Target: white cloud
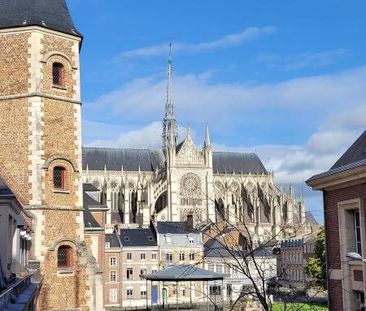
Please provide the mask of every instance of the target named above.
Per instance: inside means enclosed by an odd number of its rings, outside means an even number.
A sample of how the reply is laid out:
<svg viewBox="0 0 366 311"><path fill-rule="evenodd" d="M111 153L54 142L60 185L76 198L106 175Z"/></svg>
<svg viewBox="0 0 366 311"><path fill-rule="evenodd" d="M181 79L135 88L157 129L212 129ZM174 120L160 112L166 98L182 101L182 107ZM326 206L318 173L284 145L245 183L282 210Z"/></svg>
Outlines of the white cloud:
<svg viewBox="0 0 366 311"><path fill-rule="evenodd" d="M254 27L249 27L238 33L229 34L215 40L207 42L202 42L194 44L190 43L174 43L173 47L175 52L181 52L179 51L190 52L204 52L213 50L218 49L227 48L240 45L256 38L263 36L271 35L277 32L277 29L273 26L267 26L262 28ZM120 54L116 59L132 58L145 57L151 57L161 55L167 55L169 48L169 43L162 43L156 45L148 46L132 50L126 51Z"/></svg>
<svg viewBox="0 0 366 311"><path fill-rule="evenodd" d="M321 67L329 65L333 63L345 55L349 50L339 48L341 49L330 50L319 52L308 52L299 54L299 55L287 57L282 57L276 54L268 53L262 53L257 56L256 61L260 63L265 63L270 69L291 70L299 70L305 68L314 68Z"/></svg>
<svg viewBox="0 0 366 311"><path fill-rule="evenodd" d="M214 144L214 150L219 151L227 151L256 152L260 157L268 169L275 172L276 180L280 183L287 184L291 183L296 184L302 183L313 175L328 170L335 162L355 140L366 127L366 120L351 128L348 126L356 112L362 111L366 111L366 104L345 112L337 113L330 116L323 122L325 126L322 126L310 136L304 144L294 145L274 145L238 146L231 146L219 144ZM161 122L155 121L149 125L129 131L121 132L116 139L108 139L107 136L103 139L99 139L91 141L86 145L95 146L100 146L130 148L160 148L161 144ZM344 123L339 123L336 131L332 130L335 126L331 120L344 120ZM180 137L185 137L186 127L180 128ZM107 132L110 126L106 124ZM196 137L194 131L192 136Z"/></svg>
<svg viewBox="0 0 366 311"><path fill-rule="evenodd" d="M162 127L161 122L155 122L143 127L127 131L123 131L119 133L118 137L114 139L108 138L108 132L106 137L89 141L87 144L88 146L107 147L133 148L156 148L161 146L161 129Z"/></svg>
<svg viewBox="0 0 366 311"><path fill-rule="evenodd" d="M201 127L207 120L216 134L225 137L229 126L234 127L234 137L242 136L242 126L249 122L257 122L259 134L261 124L267 123L268 127L286 129L290 132L296 129L288 127L288 123L298 127L297 130L316 119L308 132L312 130L313 134L304 141L299 141L297 145L272 145L244 146L240 139L235 146L216 145L217 149L225 149L247 151L256 151L261 157L268 168L275 171L279 181L285 183L297 183L302 182L314 174L327 170L354 140L366 126L366 88L366 66L334 74L300 78L272 84L246 83L224 83L218 84L210 83L210 74L180 76L175 79L174 96L176 103L178 120L188 120L194 125L199 123ZM136 124L133 128L122 128L118 135L110 136L111 125L109 123L103 138L103 129L98 127L98 139L88 139L87 144L129 147L161 147L161 123L153 120L162 120L165 92L165 82L150 76L150 78L134 80L124 85L120 89L105 95L85 106L92 107L98 112L109 113L120 124ZM273 142L273 137L268 137L267 142ZM296 122L296 118L305 123ZM138 126L145 123L149 126ZM215 143L215 135L211 138Z"/></svg>
<svg viewBox="0 0 366 311"><path fill-rule="evenodd" d="M304 144L298 145L260 145L247 147L241 146L232 146L218 145L215 149L237 151L256 151L268 169L274 171L277 181L284 184L301 184L309 178L314 175L328 170L336 161L351 145L366 128L366 119L355 117L361 111L366 112L366 98L365 104L351 108L345 111L334 113L329 116L323 121L323 125L310 136ZM343 122L334 123L334 120L342 120ZM354 122L356 118L357 122Z"/></svg>
<svg viewBox="0 0 366 311"><path fill-rule="evenodd" d="M118 133L117 137L113 138L110 132L111 127L109 124L105 124L104 132L102 129L103 125L102 123L98 123L98 127L101 131L100 136L95 139L91 139L85 144L86 146L101 147L131 148L138 148L147 149L145 148L157 149L161 148L162 144L162 122L155 121L150 124L130 130L124 130ZM185 137L187 129L186 127L179 127L179 137ZM191 134L195 139L195 132L191 129ZM88 126L88 120L83 122Z"/></svg>
<svg viewBox="0 0 366 311"><path fill-rule="evenodd" d="M238 122L238 118L245 116L250 112L250 120L265 117L268 121L278 122L279 116L275 114L263 113L267 110L298 113L302 116L307 114L314 119L317 112L323 116L337 110L343 110L347 107L354 107L365 102L366 98L366 67L359 68L330 75L313 76L294 79L282 82L268 84L252 83L211 83L210 74L195 75L191 74L176 77L174 81L174 97L179 120L185 119L195 124L207 121L211 124L215 123L215 127L224 127L229 123ZM119 116L121 123L133 124L139 119L139 123L162 119L164 105L166 85L165 80L161 80L154 77L136 79L124 84L121 88L97 98L95 102L87 105L88 109L94 109L96 113L100 111L113 117ZM359 122L363 120L358 116Z"/></svg>

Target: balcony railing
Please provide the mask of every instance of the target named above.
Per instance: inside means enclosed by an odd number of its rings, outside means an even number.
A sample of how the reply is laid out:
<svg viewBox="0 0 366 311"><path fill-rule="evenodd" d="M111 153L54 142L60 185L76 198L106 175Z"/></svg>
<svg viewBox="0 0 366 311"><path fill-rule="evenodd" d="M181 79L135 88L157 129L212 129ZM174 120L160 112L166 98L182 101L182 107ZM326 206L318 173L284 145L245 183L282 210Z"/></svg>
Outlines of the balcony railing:
<svg viewBox="0 0 366 311"><path fill-rule="evenodd" d="M38 280L35 280L35 274L31 274L17 281L11 285L0 294L0 310L7 308L5 307L14 303L19 303L24 304L24 309L25 309L32 304L35 296L42 283L42 278ZM30 294L25 297L28 299L18 302L21 295L25 293L29 288L33 290L26 294ZM32 289L31 286L31 285L34 285Z"/></svg>

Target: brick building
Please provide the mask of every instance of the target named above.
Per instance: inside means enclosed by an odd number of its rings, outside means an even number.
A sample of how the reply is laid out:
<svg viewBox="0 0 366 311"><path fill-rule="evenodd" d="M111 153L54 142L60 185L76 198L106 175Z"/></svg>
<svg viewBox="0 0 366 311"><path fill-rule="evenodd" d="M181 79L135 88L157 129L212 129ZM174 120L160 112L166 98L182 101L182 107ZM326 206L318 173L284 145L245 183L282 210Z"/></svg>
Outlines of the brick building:
<svg viewBox="0 0 366 311"><path fill-rule="evenodd" d="M97 251L104 236L96 225L103 226L102 222L89 226L84 224L84 219L92 219L103 211L88 211L83 202L83 193L81 177L82 170L80 76L79 53L83 36L76 30L64 0L1 0L0 8L0 178L19 203L23 211L31 216L32 239L28 256L34 266L38 265L44 278L40 296L41 310L48 310L103 310L102 273L98 264L101 260L101 254Z"/></svg>
<svg viewBox="0 0 366 311"><path fill-rule="evenodd" d="M325 228L326 235L329 304L330 310L365 310L364 299L366 273L365 264L362 260L353 260L349 258L350 253L359 253L364 259L366 255L365 216L366 183L366 133L365 131L328 171L310 178L306 183L314 189L323 191Z"/></svg>

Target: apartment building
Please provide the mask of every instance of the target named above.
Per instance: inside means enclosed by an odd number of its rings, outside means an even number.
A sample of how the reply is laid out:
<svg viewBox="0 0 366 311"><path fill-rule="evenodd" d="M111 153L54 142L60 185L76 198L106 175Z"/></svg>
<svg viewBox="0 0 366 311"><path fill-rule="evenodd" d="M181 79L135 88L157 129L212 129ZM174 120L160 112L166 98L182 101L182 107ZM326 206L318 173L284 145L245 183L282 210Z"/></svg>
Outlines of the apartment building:
<svg viewBox="0 0 366 311"><path fill-rule="evenodd" d="M202 234L198 229L194 228L190 222L158 222L153 223L157 236L157 240L159 247L159 252L160 262L159 269L161 270L170 265L181 265L186 264L195 265L198 267L203 267L203 243ZM179 291L179 303L187 303L191 300L201 299L204 294L203 289L203 282L197 282L187 283L182 282L178 286L174 284L161 284L160 287L159 303L176 303L176 291Z"/></svg>
<svg viewBox="0 0 366 311"><path fill-rule="evenodd" d="M115 306L122 307L132 307L145 306L147 297L152 292L157 292L157 287L146 287L146 281L140 277L146 274L150 274L158 271L159 267L159 252L155 232L149 228L137 228L133 229L123 229L118 232L106 235L105 276L105 297L106 307L111 307Z"/></svg>

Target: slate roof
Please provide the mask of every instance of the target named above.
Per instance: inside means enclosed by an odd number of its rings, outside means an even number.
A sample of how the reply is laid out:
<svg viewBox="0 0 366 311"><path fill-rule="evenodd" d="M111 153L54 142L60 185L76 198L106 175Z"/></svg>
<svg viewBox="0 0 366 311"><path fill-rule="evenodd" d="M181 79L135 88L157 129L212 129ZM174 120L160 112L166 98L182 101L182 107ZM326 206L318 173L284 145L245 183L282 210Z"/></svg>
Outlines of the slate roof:
<svg viewBox="0 0 366 311"><path fill-rule="evenodd" d="M238 257L242 257L250 254L249 252L244 250L242 251L238 250L238 244L230 248L226 247L222 244L216 239L210 239L205 243L204 247L204 251L205 257L222 258L233 258L233 255ZM273 256L271 247L259 247L252 251L255 257Z"/></svg>
<svg viewBox="0 0 366 311"><path fill-rule="evenodd" d="M250 173L255 174L268 174L268 173L263 164L259 158L255 153L246 153L224 152L213 152L213 172L215 173L224 174L228 173L229 174L233 173L240 174L246 174Z"/></svg>
<svg viewBox="0 0 366 311"><path fill-rule="evenodd" d="M97 208L106 208L107 210L107 206L104 205L94 199L90 196L88 195L87 190L88 189L93 189L94 186L90 184L83 184L83 200L84 214L83 212L84 220L84 225L86 229L102 229L102 228L97 221L96 221L91 212L90 209ZM96 190L92 190L90 191L94 191Z"/></svg>
<svg viewBox="0 0 366 311"><path fill-rule="evenodd" d="M103 228L99 225L99 224L95 219L90 211L91 210L87 207L84 207L84 214L83 212L84 223L85 229L96 229L98 230Z"/></svg>
<svg viewBox="0 0 366 311"><path fill-rule="evenodd" d="M83 147L83 169L85 170L88 165L88 170L104 170L105 166L107 170L116 171L121 171L122 167L126 171L138 171L140 167L140 171L153 171L158 167L162 166L164 162L164 156L161 150L137 149L123 149L103 148Z"/></svg>
<svg viewBox="0 0 366 311"><path fill-rule="evenodd" d="M103 205L99 202L90 196L85 192L83 194L83 201L84 207L93 208L107 208L107 206Z"/></svg>
<svg viewBox="0 0 366 311"><path fill-rule="evenodd" d="M46 28L81 37L83 36L76 30L68 9L65 0L0 0L0 29L16 27L35 26L40 26Z"/></svg>
<svg viewBox="0 0 366 311"><path fill-rule="evenodd" d="M94 184L88 183L83 183L83 191L94 192L98 191L100 190L93 185Z"/></svg>
<svg viewBox="0 0 366 311"><path fill-rule="evenodd" d="M141 277L148 280L165 281L184 281L193 280L197 281L222 280L226 275L202 269L198 267L191 265L172 265L162 270L152 274L148 275L144 275Z"/></svg>
<svg viewBox="0 0 366 311"><path fill-rule="evenodd" d="M109 242L110 243L110 247L113 248L119 248L121 247L118 237L119 236L115 233L111 233L113 234L105 234L105 242Z"/></svg>
<svg viewBox="0 0 366 311"><path fill-rule="evenodd" d="M322 178L338 174L343 172L361 167L366 166L366 130L361 135L336 162L328 171L315 175L306 181L306 183Z"/></svg>
<svg viewBox="0 0 366 311"><path fill-rule="evenodd" d="M232 256L228 249L222 246L220 242L215 239L211 239L207 241L204 246L204 253L205 257L226 257L224 258L232 257Z"/></svg>
<svg viewBox="0 0 366 311"><path fill-rule="evenodd" d="M317 226L319 225L313 214L309 211L306 211L305 214L305 223L310 224L312 226Z"/></svg>
<svg viewBox="0 0 366 311"><path fill-rule="evenodd" d="M302 247L304 244L304 240L302 239L296 239L292 240L285 240L281 242L281 247L286 248L295 248Z"/></svg>
<svg viewBox="0 0 366 311"><path fill-rule="evenodd" d="M126 247L143 246L157 246L157 242L154 233L151 229L143 228L139 228L135 229L122 229L121 232L121 240L122 246Z"/></svg>
<svg viewBox="0 0 366 311"><path fill-rule="evenodd" d="M160 150L138 149L96 148L92 147L83 147L83 168L85 171L87 166L89 170L104 170L105 166L107 170L120 171L122 168L126 171L138 171L140 167L141 171L153 171L158 167L162 167L165 161L163 152ZM268 174L268 173L263 164L257 155L253 153L216 152L213 152L213 173L226 174L234 173L239 174L246 174L250 173L255 174ZM176 147L179 148L180 144Z"/></svg>
<svg viewBox="0 0 366 311"><path fill-rule="evenodd" d="M366 159L366 131L364 131L361 135L337 161L331 168L331 169L335 169L358 161Z"/></svg>
<svg viewBox="0 0 366 311"><path fill-rule="evenodd" d="M172 222L166 221L168 222L158 222L156 223L157 231L159 234L184 234L195 233L199 233L199 230L195 228L189 226L188 223L184 222Z"/></svg>

